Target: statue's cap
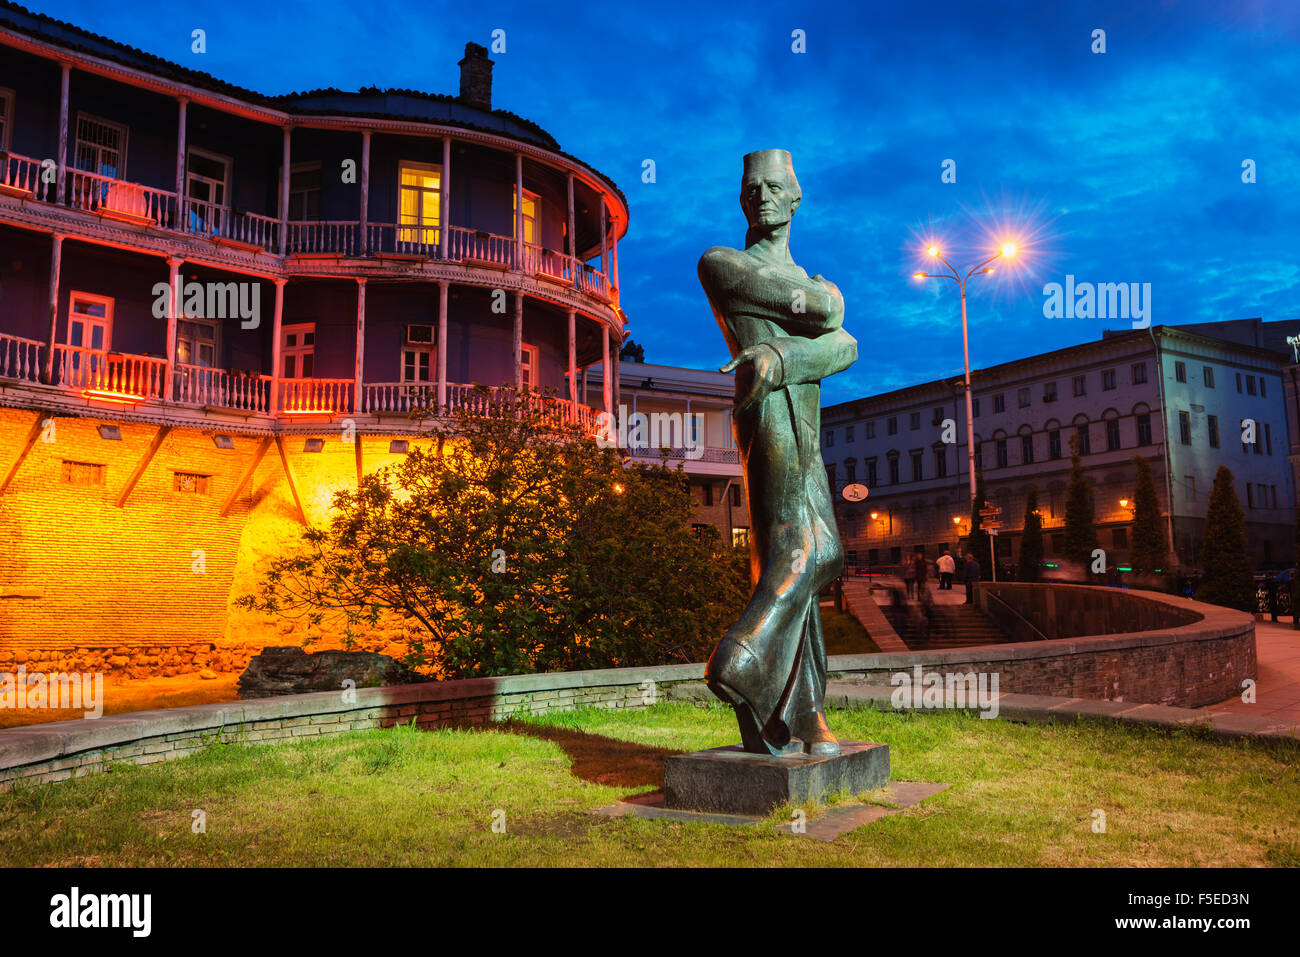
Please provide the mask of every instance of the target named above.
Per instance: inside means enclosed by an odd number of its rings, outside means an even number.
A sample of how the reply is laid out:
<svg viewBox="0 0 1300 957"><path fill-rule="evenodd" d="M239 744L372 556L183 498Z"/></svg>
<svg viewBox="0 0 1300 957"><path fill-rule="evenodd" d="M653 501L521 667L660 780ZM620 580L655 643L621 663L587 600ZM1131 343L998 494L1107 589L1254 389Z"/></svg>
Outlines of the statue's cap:
<svg viewBox="0 0 1300 957"><path fill-rule="evenodd" d="M784 168L793 176L794 174L791 154L785 149L768 149L751 152L745 155L743 159L743 172L747 175L755 169L773 166L780 166Z"/></svg>

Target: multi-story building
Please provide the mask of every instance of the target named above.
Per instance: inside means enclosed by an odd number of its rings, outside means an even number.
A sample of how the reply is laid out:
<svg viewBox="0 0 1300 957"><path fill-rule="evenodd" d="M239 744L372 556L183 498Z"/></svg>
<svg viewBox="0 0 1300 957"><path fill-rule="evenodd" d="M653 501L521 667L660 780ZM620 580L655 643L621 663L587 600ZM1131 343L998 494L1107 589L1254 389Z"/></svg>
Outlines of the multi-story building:
<svg viewBox="0 0 1300 957"><path fill-rule="evenodd" d="M1287 460L1282 359L1275 351L1169 327L1108 333L1103 339L971 372L977 470L984 476L989 503L1001 508L998 559L1009 564L1017 555L1027 489L1036 486L1048 560L1061 555L1072 438L1077 442L1092 490L1099 542L1113 565L1128 560L1136 470L1132 456L1146 457L1152 468L1172 553L1181 567L1196 566L1210 487L1220 464L1233 470L1257 564L1291 560L1294 484ZM838 514L850 564L893 564L919 550L931 558L962 543L969 530L970 502L966 410L961 376L831 406L823 411L823 457L835 489L859 482L871 490L865 502L848 502L837 494Z"/></svg>
<svg viewBox="0 0 1300 957"><path fill-rule="evenodd" d="M458 97L376 88L267 97L4 2L0 8L0 533L0 638L63 648L92 642L134 665L178 660L161 649L227 640L230 596L253 583L257 564L294 530L281 522L320 517L332 491L405 451L417 427L410 414L468 402L473 383L537 390L555 416L587 422L593 410L577 398L579 370L617 354L627 326L618 297L618 241L628 227L628 204L611 179L565 151L539 125L491 105L492 64L482 46L466 44ZM602 384L604 406L617 405L618 376Z"/></svg>
<svg viewBox="0 0 1300 957"><path fill-rule="evenodd" d="M635 461L663 462L672 468L680 465L688 475L700 525L715 525L723 539L739 546L749 541L750 521L739 456L732 427L735 382L734 375L712 371L623 361L619 363L621 406L617 420L624 424L627 450ZM582 394L590 387L595 401L603 389L603 366L595 365L583 379Z"/></svg>

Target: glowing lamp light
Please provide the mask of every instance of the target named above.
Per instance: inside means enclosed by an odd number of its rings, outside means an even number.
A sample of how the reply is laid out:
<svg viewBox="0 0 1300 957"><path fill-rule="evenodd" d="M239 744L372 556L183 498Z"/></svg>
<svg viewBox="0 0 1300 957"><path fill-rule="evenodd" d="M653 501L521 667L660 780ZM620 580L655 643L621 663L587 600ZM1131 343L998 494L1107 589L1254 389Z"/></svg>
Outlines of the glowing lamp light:
<svg viewBox="0 0 1300 957"><path fill-rule="evenodd" d="M919 280L925 278L925 274L922 272L917 272L913 274L914 278Z"/></svg>
<svg viewBox="0 0 1300 957"><path fill-rule="evenodd" d="M1120 502L1121 507L1128 507L1129 503L1129 499L1121 499Z"/></svg>
<svg viewBox="0 0 1300 957"><path fill-rule="evenodd" d="M933 246L928 247L927 252L930 256L934 257L938 256L940 251L937 246L931 245Z"/></svg>
<svg viewBox="0 0 1300 957"><path fill-rule="evenodd" d="M621 494L625 491L623 485L619 483L615 483L614 487L614 491L619 494Z"/></svg>
<svg viewBox="0 0 1300 957"><path fill-rule="evenodd" d="M953 517L952 521L956 526L956 524L960 524L961 520L960 517Z"/></svg>
<svg viewBox="0 0 1300 957"><path fill-rule="evenodd" d="M145 401L145 396L141 394L128 393L103 390L88 389L83 391L84 397L126 404L133 404Z"/></svg>
<svg viewBox="0 0 1300 957"><path fill-rule="evenodd" d="M986 274L991 274L995 271L993 267L987 267L982 271Z"/></svg>
<svg viewBox="0 0 1300 957"><path fill-rule="evenodd" d="M870 513L870 516L873 520L878 518L878 512L874 511Z"/></svg>
<svg viewBox="0 0 1300 957"><path fill-rule="evenodd" d="M1002 255L1009 257L1015 256L1017 249L1016 245L1013 243L1005 243L1002 247L1001 251Z"/></svg>

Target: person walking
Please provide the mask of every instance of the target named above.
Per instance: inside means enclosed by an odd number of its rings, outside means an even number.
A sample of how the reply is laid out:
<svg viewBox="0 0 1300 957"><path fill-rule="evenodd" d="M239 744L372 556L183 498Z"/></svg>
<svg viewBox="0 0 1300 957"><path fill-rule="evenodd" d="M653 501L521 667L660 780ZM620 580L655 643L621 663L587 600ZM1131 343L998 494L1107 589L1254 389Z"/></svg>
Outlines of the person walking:
<svg viewBox="0 0 1300 957"><path fill-rule="evenodd" d="M955 562L951 554L946 549L937 562L937 567L940 578L939 590L952 590L952 585L953 575L955 571Z"/></svg>
<svg viewBox="0 0 1300 957"><path fill-rule="evenodd" d="M911 561L904 561L902 569L902 575L906 592L906 597L910 600L915 597L915 589L916 569L915 562Z"/></svg>
<svg viewBox="0 0 1300 957"><path fill-rule="evenodd" d="M917 594L918 599L927 589L927 584L929 568L924 556L924 552L918 551L914 557L915 574Z"/></svg>
<svg viewBox="0 0 1300 957"><path fill-rule="evenodd" d="M974 554L972 553L967 555L964 571L964 579L966 591L965 604L973 604L973 587L975 583L981 580L981 568Z"/></svg>

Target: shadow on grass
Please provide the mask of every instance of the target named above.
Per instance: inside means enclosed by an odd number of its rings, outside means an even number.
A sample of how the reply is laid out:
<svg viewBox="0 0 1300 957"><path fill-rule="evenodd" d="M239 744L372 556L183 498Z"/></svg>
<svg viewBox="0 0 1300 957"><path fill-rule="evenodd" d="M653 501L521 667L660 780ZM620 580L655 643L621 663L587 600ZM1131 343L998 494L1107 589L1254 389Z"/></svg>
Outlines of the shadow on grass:
<svg viewBox="0 0 1300 957"><path fill-rule="evenodd" d="M495 726L496 730L548 740L560 746L570 758L573 774L580 779L593 783L618 788L662 787L664 779L664 761L666 757L687 752L640 744L565 728L539 725L511 719Z"/></svg>

